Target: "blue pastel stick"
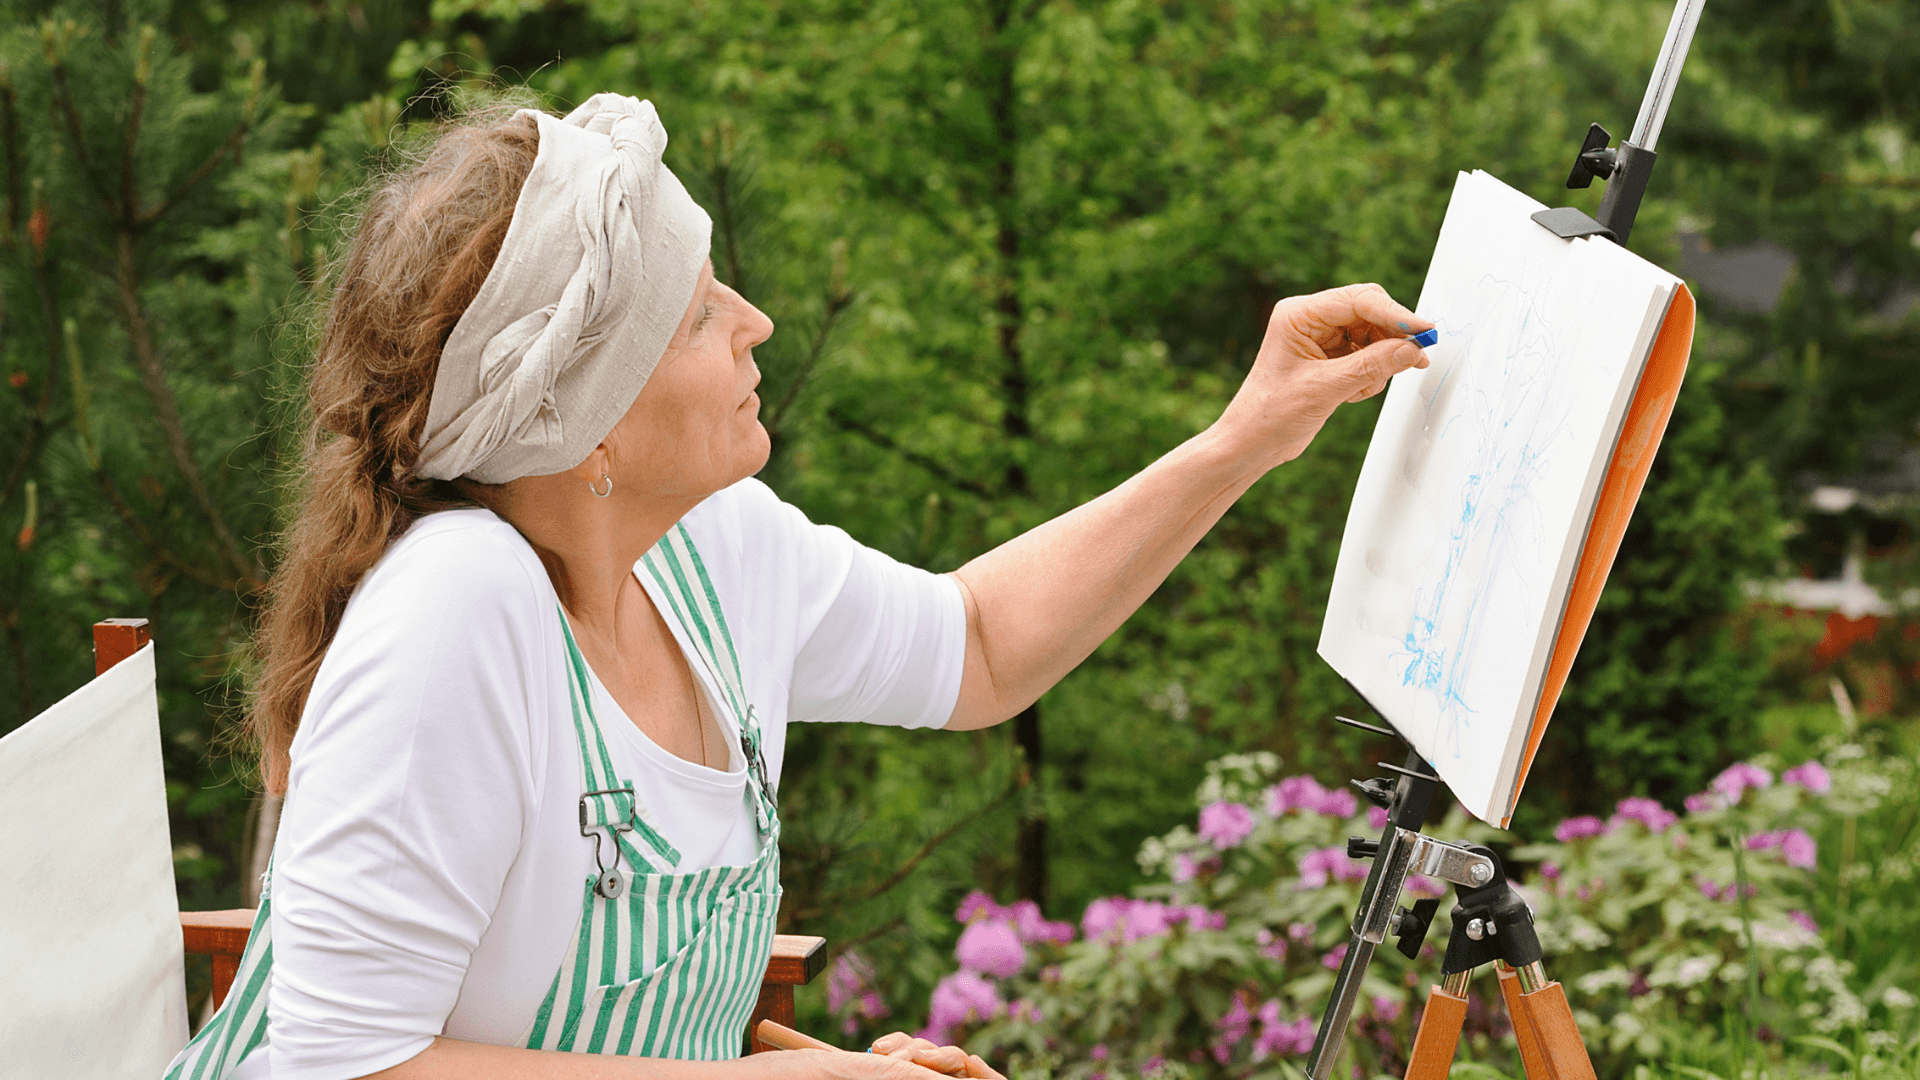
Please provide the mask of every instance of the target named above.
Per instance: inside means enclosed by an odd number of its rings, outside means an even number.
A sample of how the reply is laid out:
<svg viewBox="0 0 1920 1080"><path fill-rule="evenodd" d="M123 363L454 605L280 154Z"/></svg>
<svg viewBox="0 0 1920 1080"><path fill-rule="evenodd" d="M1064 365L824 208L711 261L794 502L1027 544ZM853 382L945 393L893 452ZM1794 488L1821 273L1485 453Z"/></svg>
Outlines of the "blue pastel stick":
<svg viewBox="0 0 1920 1080"><path fill-rule="evenodd" d="M1424 349L1436 345L1438 338L1438 331L1436 327L1415 335L1410 340L1417 346Z"/></svg>

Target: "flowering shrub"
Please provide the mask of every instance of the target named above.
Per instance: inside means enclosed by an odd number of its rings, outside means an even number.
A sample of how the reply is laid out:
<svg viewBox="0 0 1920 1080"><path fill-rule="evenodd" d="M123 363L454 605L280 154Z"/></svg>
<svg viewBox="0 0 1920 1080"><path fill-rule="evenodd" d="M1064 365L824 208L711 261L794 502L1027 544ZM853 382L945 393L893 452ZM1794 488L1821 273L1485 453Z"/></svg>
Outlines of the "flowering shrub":
<svg viewBox="0 0 1920 1080"><path fill-rule="evenodd" d="M1868 811L1890 787L1884 767L1867 763L1855 747L1841 747L1834 769L1812 760L1776 776L1761 762L1735 763L1687 801L1683 817L1645 799L1624 799L1611 819L1581 818L1561 823L1555 842L1518 848L1514 859L1539 861L1540 888L1532 895L1551 975L1565 983L1590 1050L1654 1058L1734 1017L1744 1026L1749 1001L1765 1033L1835 1033L1869 1023L1873 1003L1887 1008L1882 1020L1911 1008L1911 996L1894 986L1866 996L1849 987L1852 966L1833 957L1809 909L1816 891L1820 850L1809 829L1840 814Z"/></svg>
<svg viewBox="0 0 1920 1080"><path fill-rule="evenodd" d="M1304 775L1278 779L1276 757L1255 753L1216 760L1198 793L1198 820L1144 844L1138 860L1153 883L1088 905L1077 926L1047 920L1028 902L1005 907L976 892L959 909L958 967L933 989L924 1036L1004 1060L1015 1075L1100 1080L1124 1076L1263 1077L1290 1074L1309 1050L1338 967L1367 865L1345 856L1344 836L1379 831L1385 815ZM1821 854L1813 834L1838 813L1860 814L1890 788L1887 777L1846 747L1828 763L1808 762L1776 776L1764 760L1728 768L1679 815L1649 798L1622 799L1610 816L1571 818L1555 829L1555 840L1513 850L1510 868L1536 867L1522 893L1535 908L1550 975L1563 982L1602 1075L1622 1073L1638 1058L1668 1053L1746 1013L1749 979L1773 1033L1816 1036L1868 1022L1910 1019L1915 998L1897 986L1850 988L1851 966L1831 956L1809 911ZM1450 926L1444 901L1419 959L1409 964L1388 946L1375 953L1348 1036L1356 1075L1399 1074ZM1468 1043L1484 1050L1513 1044L1491 980L1483 973L1468 1011ZM1505 836L1457 808L1429 832L1448 839L1497 843ZM858 987L850 987L833 1007L850 1021L868 1015ZM1443 895L1449 887L1415 876L1404 899Z"/></svg>

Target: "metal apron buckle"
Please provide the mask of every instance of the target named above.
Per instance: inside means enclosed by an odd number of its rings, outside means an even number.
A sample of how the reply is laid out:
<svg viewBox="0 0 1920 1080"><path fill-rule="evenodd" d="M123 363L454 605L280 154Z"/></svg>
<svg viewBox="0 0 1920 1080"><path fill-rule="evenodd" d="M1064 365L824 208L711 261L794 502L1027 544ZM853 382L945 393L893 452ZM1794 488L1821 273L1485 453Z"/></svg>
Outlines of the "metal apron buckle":
<svg viewBox="0 0 1920 1080"><path fill-rule="evenodd" d="M595 893L607 899L618 899L626 890L626 878L617 868L619 857L617 833L634 831L637 826L637 802L634 788L628 787L585 792L580 798L578 808L581 835L594 839L594 854L598 872L594 885ZM588 802L592 797L625 794L629 797L629 814L626 822L592 825L588 824ZM603 831L613 840L613 866L609 866L601 853L601 838Z"/></svg>

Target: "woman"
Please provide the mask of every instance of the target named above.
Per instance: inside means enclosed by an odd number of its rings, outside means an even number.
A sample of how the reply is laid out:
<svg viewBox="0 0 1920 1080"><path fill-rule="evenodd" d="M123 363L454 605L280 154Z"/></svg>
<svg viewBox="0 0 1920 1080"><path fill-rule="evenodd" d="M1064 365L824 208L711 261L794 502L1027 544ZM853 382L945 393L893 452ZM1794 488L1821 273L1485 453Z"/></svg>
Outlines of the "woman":
<svg viewBox="0 0 1920 1080"><path fill-rule="evenodd" d="M1404 336L1430 326L1369 285L1281 302L1248 380L1215 424L1116 490L941 577L901 565L805 518L751 478L767 459L752 352L774 329L766 316L712 275L708 220L660 160L667 137L649 103L600 94L564 119L537 112L447 132L424 161L376 191L340 271L311 381L317 426L302 505L264 617L254 724L269 789L287 794L269 886L234 992L168 1076L310 1078L742 1076L758 1072L914 1080L923 1070L994 1076L978 1058L894 1034L869 1053L780 1054L734 1062L767 954L779 898L777 789L788 720L978 729L1010 718L1078 664L1149 595L1235 498L1271 467L1300 454L1337 404L1376 394L1394 372L1426 362Z"/></svg>

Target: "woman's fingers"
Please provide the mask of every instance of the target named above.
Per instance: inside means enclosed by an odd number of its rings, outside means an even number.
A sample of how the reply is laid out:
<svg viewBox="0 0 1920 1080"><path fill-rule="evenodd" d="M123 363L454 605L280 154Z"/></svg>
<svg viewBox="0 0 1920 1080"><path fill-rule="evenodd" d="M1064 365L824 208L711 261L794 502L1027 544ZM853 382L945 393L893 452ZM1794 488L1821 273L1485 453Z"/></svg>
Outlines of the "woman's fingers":
<svg viewBox="0 0 1920 1080"><path fill-rule="evenodd" d="M1403 338L1433 327L1431 320L1421 318L1397 302L1378 284L1367 283L1340 287L1313 294L1287 298L1276 305L1271 322L1274 328L1284 327L1317 343L1328 356L1339 356L1358 351L1381 341Z"/></svg>
<svg viewBox="0 0 1920 1080"><path fill-rule="evenodd" d="M980 1056L968 1054L967 1058L965 1076L979 1080L1007 1080L1004 1076L992 1068Z"/></svg>
<svg viewBox="0 0 1920 1080"><path fill-rule="evenodd" d="M1430 364L1424 350L1404 339L1380 340L1344 358L1350 395L1345 400L1350 403L1359 402L1380 393L1394 375L1410 368L1423 368Z"/></svg>
<svg viewBox="0 0 1920 1080"><path fill-rule="evenodd" d="M916 1038L900 1031L879 1037L871 1045L875 1053L948 1075L959 1076L1000 1077L980 1059L955 1046L941 1046L928 1040ZM976 1064L986 1072L975 1072Z"/></svg>

